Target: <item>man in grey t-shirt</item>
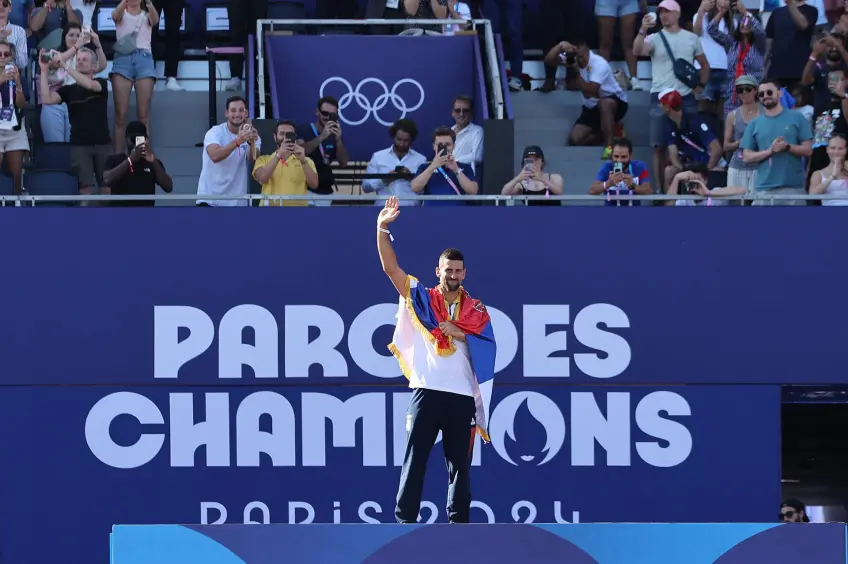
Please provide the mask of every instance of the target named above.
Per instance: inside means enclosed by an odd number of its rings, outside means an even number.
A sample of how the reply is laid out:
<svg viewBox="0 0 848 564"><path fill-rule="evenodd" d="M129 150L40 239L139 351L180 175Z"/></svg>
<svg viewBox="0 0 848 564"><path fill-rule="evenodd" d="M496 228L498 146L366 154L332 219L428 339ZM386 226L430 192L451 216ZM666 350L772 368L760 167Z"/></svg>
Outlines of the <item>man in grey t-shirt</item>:
<svg viewBox="0 0 848 564"><path fill-rule="evenodd" d="M709 79L710 67L703 50L700 38L693 33L681 28L679 24L681 8L676 0L663 0L659 3L657 14L662 25L660 32L648 35L648 31L656 24L655 14L647 14L643 19L641 28L633 44L633 50L636 56L650 56L652 68L650 141L654 151L653 159L654 177L664 191L663 181L666 162L666 148L663 142L663 126L665 114L659 106L658 93L668 89L675 90L682 95L684 111L697 112L697 104L694 96L701 92ZM673 73L674 59L682 59L693 65L696 60L700 65L700 84L693 90L681 82ZM668 52L660 34L667 40L673 57Z"/></svg>
<svg viewBox="0 0 848 564"><path fill-rule="evenodd" d="M743 150L743 159L746 164L759 163L755 188L757 192L778 195L805 195L805 174L803 158L812 156L812 130L810 122L798 111L785 109L780 102L780 86L773 81L765 80L759 85L758 96L764 108L764 114L750 121L740 145ZM776 200L773 205L806 205L803 199L795 200ZM756 200L753 205L771 205L769 200Z"/></svg>

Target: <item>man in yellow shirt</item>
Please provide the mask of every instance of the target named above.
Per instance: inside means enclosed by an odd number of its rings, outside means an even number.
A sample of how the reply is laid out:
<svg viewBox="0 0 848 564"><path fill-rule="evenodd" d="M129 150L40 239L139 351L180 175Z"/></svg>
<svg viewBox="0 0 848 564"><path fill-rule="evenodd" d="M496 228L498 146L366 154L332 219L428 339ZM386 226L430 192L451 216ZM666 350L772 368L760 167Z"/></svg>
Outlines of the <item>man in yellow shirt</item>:
<svg viewBox="0 0 848 564"><path fill-rule="evenodd" d="M297 143L294 121L286 120L280 120L277 125L274 137L278 149L270 155L263 155L256 159L253 171L253 176L261 185L261 191L263 195L307 195L307 188L317 188L319 181L314 162L306 156L303 147ZM281 206L308 206L308 200L269 200L266 205Z"/></svg>

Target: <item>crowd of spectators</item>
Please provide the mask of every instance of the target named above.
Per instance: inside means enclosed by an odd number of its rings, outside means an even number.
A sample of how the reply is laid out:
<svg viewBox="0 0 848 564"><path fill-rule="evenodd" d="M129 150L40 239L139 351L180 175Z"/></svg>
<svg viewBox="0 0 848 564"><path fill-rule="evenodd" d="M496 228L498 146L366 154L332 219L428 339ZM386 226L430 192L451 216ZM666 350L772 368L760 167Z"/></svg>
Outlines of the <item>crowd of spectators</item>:
<svg viewBox="0 0 848 564"><path fill-rule="evenodd" d="M842 195L848 190L848 167L845 163L845 103L848 61L848 19L842 7L815 0L789 0L767 14L754 12L737 0L663 0L654 8L639 0L599 0L594 4L599 48L594 52L562 12L567 2L543 2L546 72L538 92L564 88L581 92L583 109L567 137L570 145L601 145L603 165L589 191L611 205L635 205L640 202L619 197L659 193L705 195L710 206L725 196L760 193L797 196L780 203L804 203L804 193ZM37 104L39 136L46 143L69 143L71 163L81 194L114 193L108 181L118 155L127 163L130 174L147 173L146 193L172 185L154 152L149 133L157 80L152 49L162 14L180 14L184 0L121 0L110 14L116 30L108 79L97 77L107 66L107 53L92 24L97 0L0 0L0 56L6 64L0 82L0 154L17 194L27 189L21 175L31 145L24 108ZM202 205L237 205L238 201L204 200L202 196L247 194L247 177L255 178L265 195L308 195L312 205L329 205L337 187L334 171L350 162L335 98L319 99L313 123L282 120L273 136L275 147L263 155L258 132L249 120L245 98L234 96L227 101L226 122L209 130L204 141L198 203ZM421 155L409 146L419 136L418 126L410 119L399 120L388 131L392 143L371 157L361 190L380 195L469 195L479 193L478 169L483 159L483 129L472 121L475 100L458 92L450 112L454 125L423 133L433 139L433 155ZM521 3L508 0L469 1L445 0L369 0L367 10L370 17L458 20L456 25L434 26L399 23L393 31L403 34L450 34L463 30L466 18L486 14L503 34L510 68L523 68ZM502 195L562 195L568 181L547 171L542 147L529 146L517 166L517 174L503 186ZM629 90L650 90L650 164L632 160L633 146L622 127L631 105ZM268 0L229 2L230 29L235 44L244 44L257 19L267 16ZM167 45L163 87L179 91L179 17L166 17L163 37ZM355 2L317 2L318 17L354 17ZM243 91L243 57L232 57L227 91ZM508 85L515 96L530 88L522 72L510 72ZM650 85L636 79L637 57L651 59ZM616 24L624 60L619 71L610 64ZM144 135L129 135L127 127L133 117L143 127ZM106 117L109 95L115 108L111 130ZM135 91L136 116L129 115L131 92ZM566 79L557 84L555 76L564 66ZM284 205L303 205L305 201L285 200ZM536 199L535 206L558 203ZM825 202L842 206L843 198Z"/></svg>

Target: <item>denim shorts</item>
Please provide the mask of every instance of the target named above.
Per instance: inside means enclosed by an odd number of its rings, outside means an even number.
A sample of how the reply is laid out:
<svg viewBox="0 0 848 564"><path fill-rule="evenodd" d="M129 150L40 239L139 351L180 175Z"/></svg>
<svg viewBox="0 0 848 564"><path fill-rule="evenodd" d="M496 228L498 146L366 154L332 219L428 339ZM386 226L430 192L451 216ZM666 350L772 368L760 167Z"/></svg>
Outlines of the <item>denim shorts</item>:
<svg viewBox="0 0 848 564"><path fill-rule="evenodd" d="M712 69L710 73L710 77L704 89L697 97L698 100L707 100L713 102L715 102L725 94L725 88L728 78L728 71L725 69Z"/></svg>
<svg viewBox="0 0 848 564"><path fill-rule="evenodd" d="M595 5L595 15L599 17L619 17L631 14L637 14L641 12L638 0L596 0Z"/></svg>
<svg viewBox="0 0 848 564"><path fill-rule="evenodd" d="M128 55L121 55L115 53L112 64L111 73L119 75L131 81L156 77L155 66L151 51L147 50L136 50Z"/></svg>

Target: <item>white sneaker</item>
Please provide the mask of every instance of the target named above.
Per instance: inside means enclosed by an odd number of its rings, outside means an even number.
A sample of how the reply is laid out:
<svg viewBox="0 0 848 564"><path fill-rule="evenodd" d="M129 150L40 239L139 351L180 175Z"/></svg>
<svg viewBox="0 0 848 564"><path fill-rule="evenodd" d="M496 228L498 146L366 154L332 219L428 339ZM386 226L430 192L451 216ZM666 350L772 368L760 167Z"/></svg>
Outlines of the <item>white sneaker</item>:
<svg viewBox="0 0 848 564"><path fill-rule="evenodd" d="M644 91L648 89L643 85L641 80L639 79L633 78L632 81L632 89L635 91Z"/></svg>
<svg viewBox="0 0 848 564"><path fill-rule="evenodd" d="M176 91L183 91L186 89L180 85L174 77L170 77L166 79L165 90Z"/></svg>
<svg viewBox="0 0 848 564"><path fill-rule="evenodd" d="M516 77L511 77L508 82L508 86L510 91L515 92L519 92L523 90L522 82L520 78Z"/></svg>
<svg viewBox="0 0 848 564"><path fill-rule="evenodd" d="M232 78L227 80L224 84L224 90L229 91L241 91L241 79L237 78Z"/></svg>

